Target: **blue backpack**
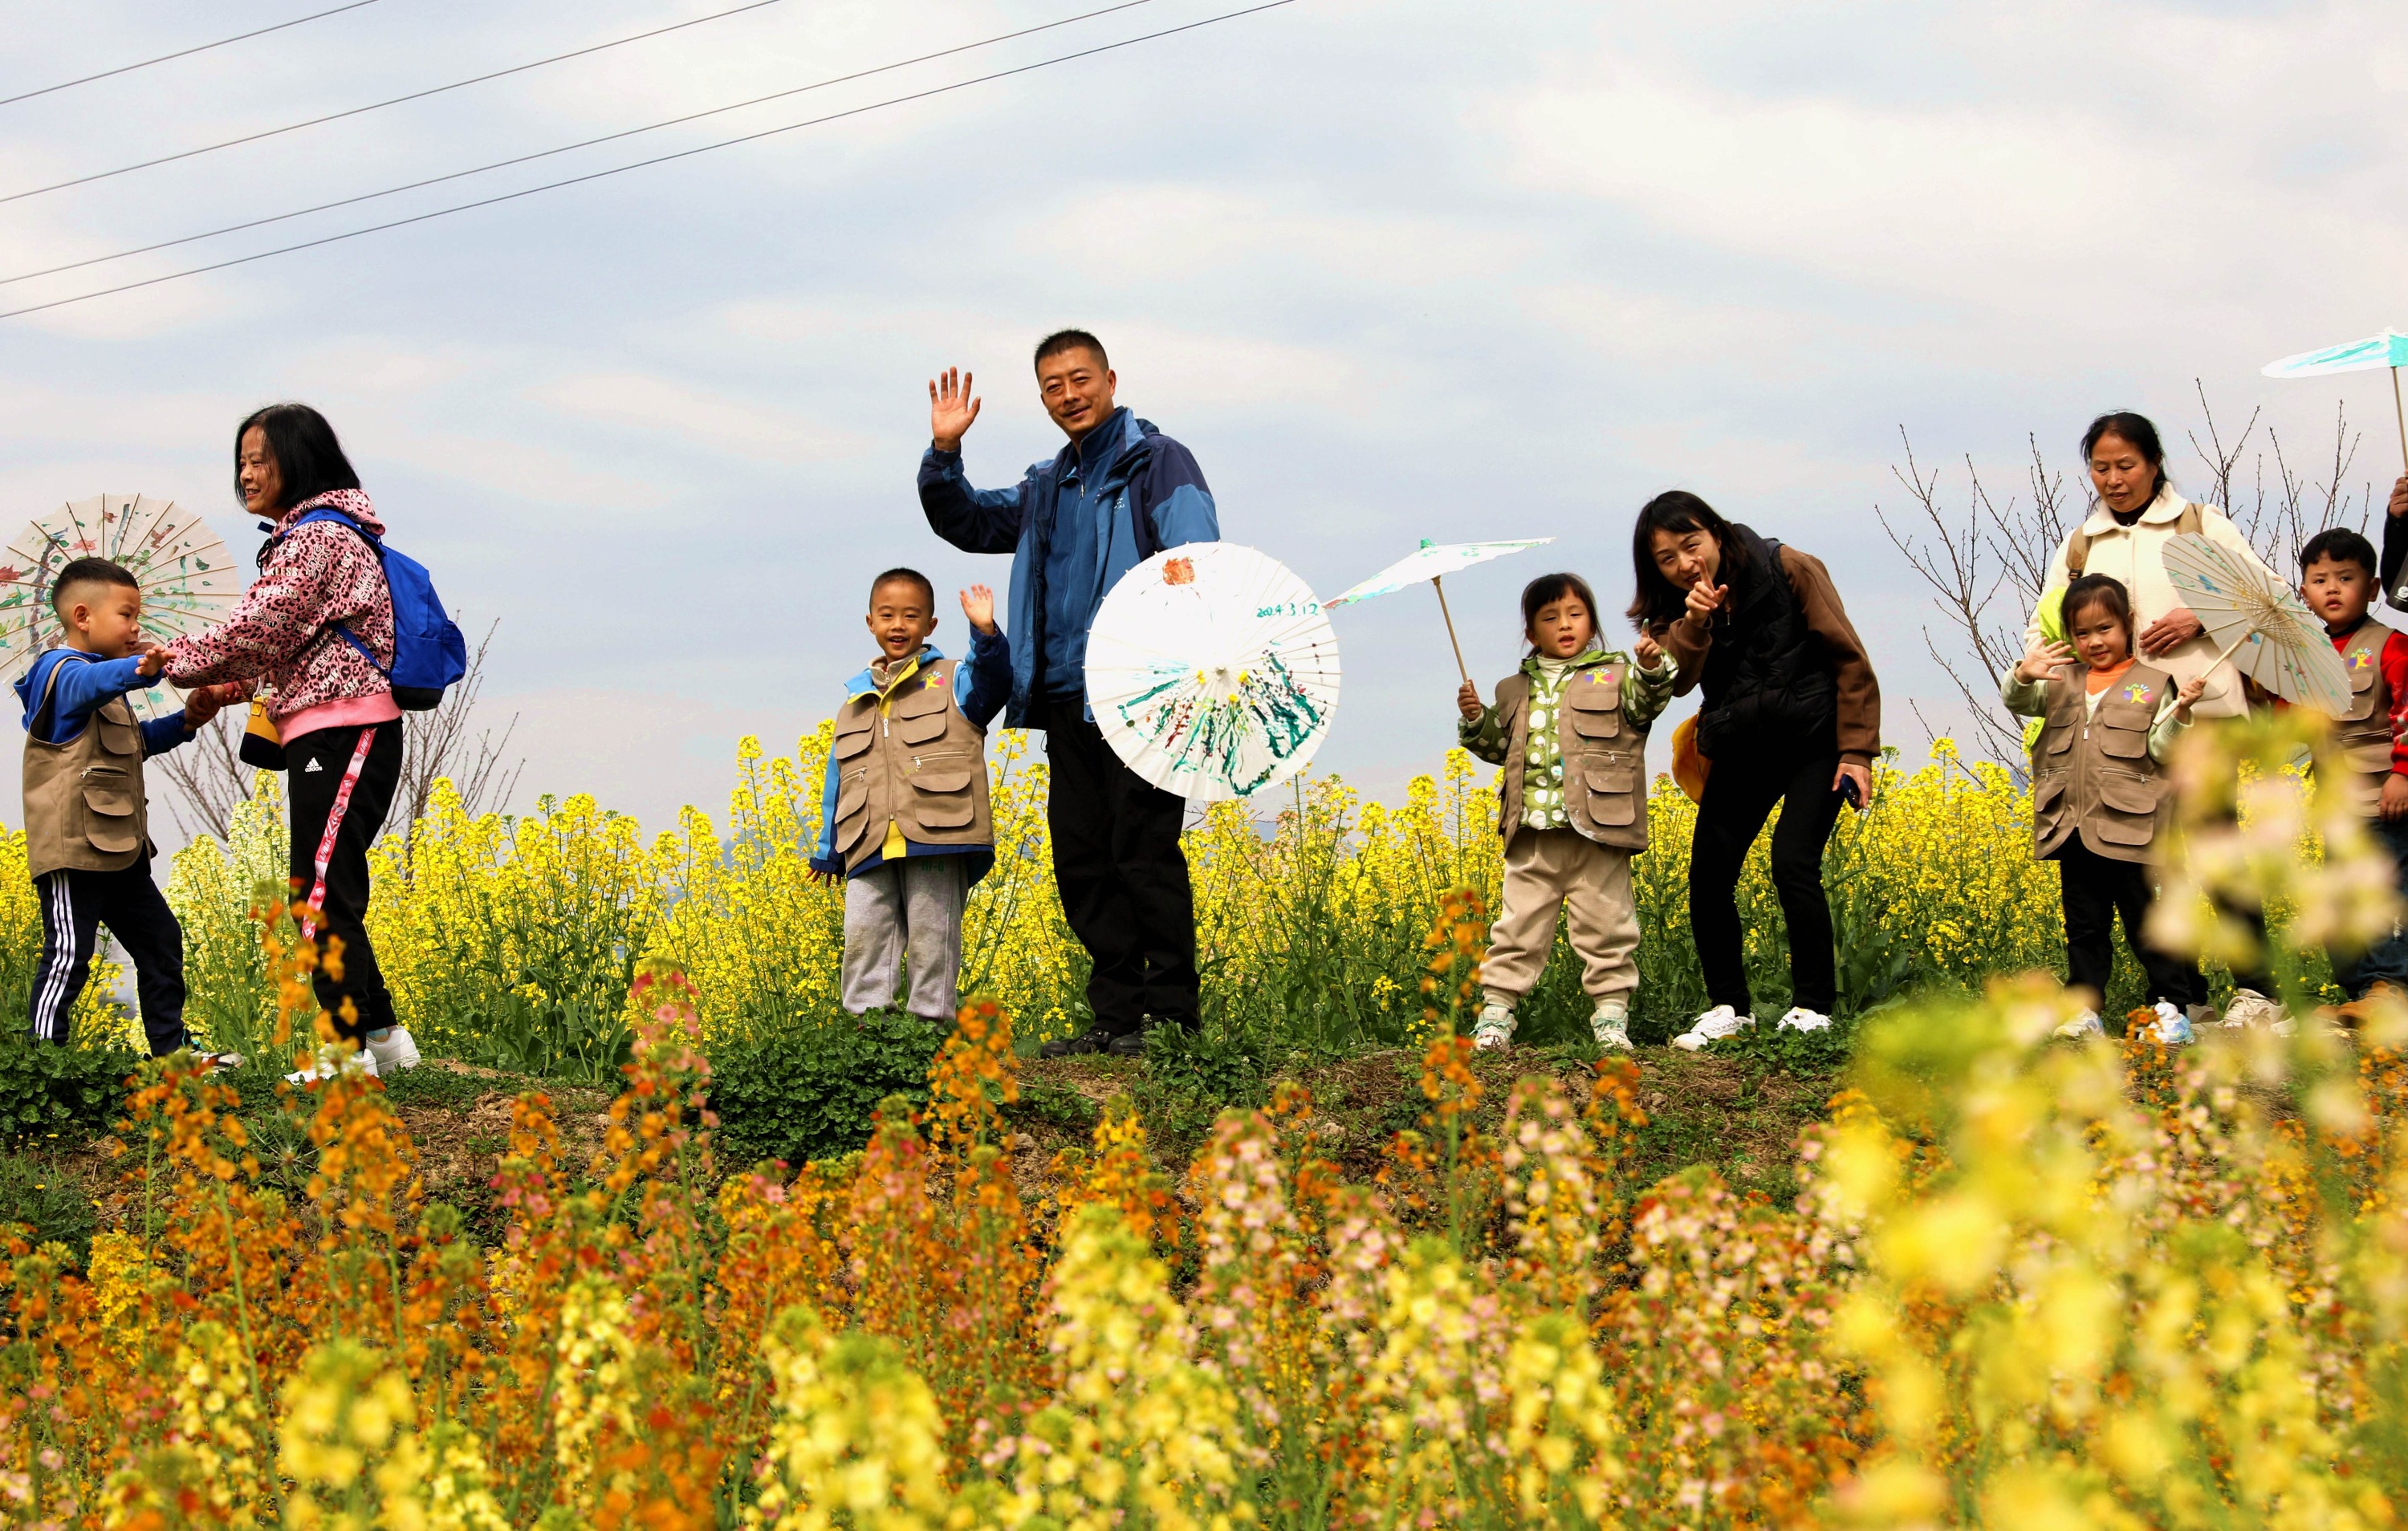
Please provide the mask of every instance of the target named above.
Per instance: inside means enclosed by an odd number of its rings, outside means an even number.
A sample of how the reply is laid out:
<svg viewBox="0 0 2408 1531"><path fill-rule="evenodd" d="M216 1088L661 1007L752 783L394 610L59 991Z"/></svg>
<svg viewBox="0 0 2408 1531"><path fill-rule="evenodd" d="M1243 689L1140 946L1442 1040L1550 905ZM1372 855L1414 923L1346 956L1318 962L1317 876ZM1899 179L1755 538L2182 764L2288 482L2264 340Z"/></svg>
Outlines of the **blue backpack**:
<svg viewBox="0 0 2408 1531"><path fill-rule="evenodd" d="M446 688L461 680L467 669L464 637L448 615L424 565L388 547L351 517L331 508L312 510L296 521L293 529L320 521L338 522L363 537L377 555L385 574L393 608L395 644L394 660L390 667L379 665L372 651L344 625L336 622L335 630L389 682L395 704L404 710L425 711L440 706Z"/></svg>

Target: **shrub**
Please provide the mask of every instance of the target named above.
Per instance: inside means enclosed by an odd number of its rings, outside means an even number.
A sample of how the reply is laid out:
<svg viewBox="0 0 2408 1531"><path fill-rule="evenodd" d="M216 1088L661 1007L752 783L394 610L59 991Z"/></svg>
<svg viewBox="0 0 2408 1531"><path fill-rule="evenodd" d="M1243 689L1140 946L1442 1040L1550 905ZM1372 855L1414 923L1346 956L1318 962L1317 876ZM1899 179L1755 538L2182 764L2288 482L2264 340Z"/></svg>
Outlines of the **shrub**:
<svg viewBox="0 0 2408 1531"><path fill-rule="evenodd" d="M0 1141L38 1134L85 1134L106 1127L122 1102L125 1080L139 1066L138 1055L125 1049L72 1047L36 1043L22 1032L0 1033Z"/></svg>
<svg viewBox="0 0 2408 1531"><path fill-rule="evenodd" d="M881 1010L856 1017L796 1021L779 1030L732 1038L711 1046L710 1103L719 1119L718 1138L732 1164L746 1165L775 1158L796 1165L858 1150L870 1137L880 1101L899 1094L916 1105L925 1102L927 1068L943 1037L938 1028L906 1012Z"/></svg>

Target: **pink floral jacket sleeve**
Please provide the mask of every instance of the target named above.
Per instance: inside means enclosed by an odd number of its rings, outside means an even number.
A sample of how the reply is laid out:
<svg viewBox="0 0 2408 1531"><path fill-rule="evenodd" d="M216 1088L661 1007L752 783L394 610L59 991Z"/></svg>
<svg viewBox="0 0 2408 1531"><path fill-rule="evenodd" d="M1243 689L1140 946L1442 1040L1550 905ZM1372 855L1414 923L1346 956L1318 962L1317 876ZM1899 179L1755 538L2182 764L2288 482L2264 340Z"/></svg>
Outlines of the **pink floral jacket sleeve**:
<svg viewBox="0 0 2408 1531"><path fill-rule="evenodd" d="M365 493L340 490L294 507L280 520L280 539L263 572L222 624L177 639L170 645L165 672L184 688L226 681L263 680L275 692L269 711L277 722L330 703L390 692L384 676L335 630L339 622L375 651L379 664L390 665L395 645L390 596L379 558L361 536L338 522L321 522L287 531L301 515L322 505L342 510L380 536L383 530Z"/></svg>

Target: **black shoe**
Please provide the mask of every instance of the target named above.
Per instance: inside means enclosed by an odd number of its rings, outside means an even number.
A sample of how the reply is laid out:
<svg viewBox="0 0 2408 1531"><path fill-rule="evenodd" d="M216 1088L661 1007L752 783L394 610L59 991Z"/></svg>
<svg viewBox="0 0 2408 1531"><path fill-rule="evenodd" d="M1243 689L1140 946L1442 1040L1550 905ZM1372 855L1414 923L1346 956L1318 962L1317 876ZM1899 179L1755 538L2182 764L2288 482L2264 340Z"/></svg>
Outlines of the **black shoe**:
<svg viewBox="0 0 2408 1531"><path fill-rule="evenodd" d="M1149 1023L1137 1030L1120 1034L1111 1039L1106 1050L1111 1056L1142 1057L1146 1050L1146 1038L1154 1026Z"/></svg>
<svg viewBox="0 0 2408 1531"><path fill-rule="evenodd" d="M1117 1039L1116 1036L1099 1023L1069 1037L1044 1042L1038 1052L1044 1059L1105 1053Z"/></svg>

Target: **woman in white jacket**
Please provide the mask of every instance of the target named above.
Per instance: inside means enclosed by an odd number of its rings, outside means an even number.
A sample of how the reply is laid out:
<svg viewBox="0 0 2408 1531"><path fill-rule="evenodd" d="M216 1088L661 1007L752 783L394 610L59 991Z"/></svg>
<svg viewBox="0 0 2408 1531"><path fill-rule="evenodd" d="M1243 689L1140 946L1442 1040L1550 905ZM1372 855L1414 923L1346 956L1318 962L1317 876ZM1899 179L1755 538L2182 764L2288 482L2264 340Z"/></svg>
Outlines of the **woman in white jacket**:
<svg viewBox="0 0 2408 1531"><path fill-rule="evenodd" d="M2130 593L2141 653L2181 683L2203 676L2206 687L2192 709L2196 717L2235 717L2248 711L2249 700L2240 676L2230 662L2215 663L2219 648L2206 636L2200 619L2183 605L2163 566L2164 547L2175 535L2201 534L2261 570L2267 567L2220 508L2190 503L2166 480L2159 433L2146 417L2127 410L2099 416L2083 437L2083 452L2095 492L2091 513L2057 547L2026 635L2028 645L2041 641L2042 614L2052 609L2072 578L2086 573L2112 576ZM2235 994L2222 1019L2227 1026L2286 1025L2288 1017L2272 998L2273 981L2262 972L2234 972ZM2209 1020L2207 984L2193 968L2190 1013L2196 1023ZM2246 916L2263 939L2262 915L2255 910L2235 910ZM2286 583L2265 570L2276 585Z"/></svg>
<svg viewBox="0 0 2408 1531"><path fill-rule="evenodd" d="M2042 613L2051 608L2071 579L2084 573L2112 576L2128 590L2135 611L2141 654L2183 682L2203 675L2207 687L2193 711L2202 717L2241 715L2249 706L2240 678L2231 664L2214 665L2219 648L2205 636L2199 619L2185 607L2165 571L2162 557L2166 542L2183 533L2201 534L2262 570L2265 565L2222 508L2190 503L2166 480L2159 436L2150 420L2134 412L2116 412L2099 417L2083 437L2083 451L2095 491L2090 515L2059 544L2051 559L2041 602L2027 627L2027 646L2042 638Z"/></svg>

